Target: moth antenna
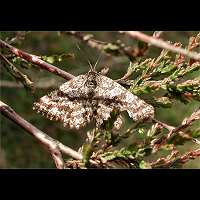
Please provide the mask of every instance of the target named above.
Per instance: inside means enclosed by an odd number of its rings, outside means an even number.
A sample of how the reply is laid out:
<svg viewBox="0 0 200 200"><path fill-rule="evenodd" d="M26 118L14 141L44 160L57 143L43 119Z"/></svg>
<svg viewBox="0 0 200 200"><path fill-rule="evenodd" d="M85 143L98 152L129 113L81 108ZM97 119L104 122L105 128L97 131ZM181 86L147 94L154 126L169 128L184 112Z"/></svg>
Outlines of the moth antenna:
<svg viewBox="0 0 200 200"><path fill-rule="evenodd" d="M88 63L90 67L90 70L93 71L94 71L94 69L89 59L88 58Z"/></svg>
<svg viewBox="0 0 200 200"><path fill-rule="evenodd" d="M76 43L76 47L77 47L79 51L81 51L80 46L79 47L78 43Z"/></svg>
<svg viewBox="0 0 200 200"><path fill-rule="evenodd" d="M77 42L76 45L76 46L83 56L85 58L87 58L87 61L90 67L90 70L93 71L94 71L94 68L91 63L88 57L85 53L86 52L83 52Z"/></svg>
<svg viewBox="0 0 200 200"><path fill-rule="evenodd" d="M101 57L102 57L102 52L101 52L98 57L96 62L94 66L94 70L96 70L96 67L99 62Z"/></svg>

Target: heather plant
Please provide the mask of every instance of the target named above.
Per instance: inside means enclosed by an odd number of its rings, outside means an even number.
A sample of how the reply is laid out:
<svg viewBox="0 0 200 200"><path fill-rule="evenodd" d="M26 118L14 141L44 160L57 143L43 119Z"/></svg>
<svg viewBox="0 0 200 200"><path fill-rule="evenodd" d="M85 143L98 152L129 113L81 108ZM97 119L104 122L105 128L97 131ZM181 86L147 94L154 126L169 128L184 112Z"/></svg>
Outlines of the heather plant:
<svg viewBox="0 0 200 200"><path fill-rule="evenodd" d="M186 45L179 42L163 41L162 36L163 32L159 31L154 32L152 36L136 31L124 31L116 32L117 39L105 42L94 38L94 34L84 32L68 31L57 32L57 37L69 37L81 42L82 46L86 46L105 55L110 64L114 58L125 57L128 59L128 64L119 64L125 73L120 78L112 79L134 95L145 101L148 104L153 106L155 110L155 116L148 119L138 120L134 121L124 112L113 111L107 120L104 120L100 127L93 125L78 131L82 140L77 151L64 144L61 139L54 139L48 134L48 130L42 131L35 127L33 122L30 122L15 111L15 107L1 101L0 110L3 115L17 124L28 133L37 139L47 150L51 154L56 167L61 168L138 168L142 169L163 168L182 168L188 162L193 159L197 159L200 155L200 142L198 139L200 136L200 106L199 102L200 98L200 56L199 51L200 37L200 33L188 38L188 42ZM27 95L32 95L38 92L38 88L51 90L60 86L55 83L55 78L44 80L35 81L35 76L29 72L36 68L43 69L50 77L58 76L63 78L67 81L72 80L76 76L72 74L73 70L68 71L56 65L65 61L74 60L75 63L78 62L76 57L73 52L38 56L28 53L21 47L27 37L32 32L19 32L15 32L15 36L9 37L8 33L1 33L0 48L1 67L5 69L1 74L6 73L18 83L3 80L0 87L19 87L27 91ZM162 112L166 114L179 102L183 103L186 110L189 104L194 103L192 112L187 116L181 115L176 126L163 121L162 116ZM113 69L106 65L99 70L102 75L109 76ZM157 47L159 51L158 55L150 57L148 53L152 47ZM192 144L193 149L183 151L180 147L188 144ZM161 115L156 114L159 109L162 109ZM65 132L72 131L66 126ZM44 118L37 115L41 122ZM34 115L34 111L29 111L30 115ZM119 125L115 122L120 117ZM63 155L69 156L67 159ZM27 109L31 110L32 106ZM38 71L38 74L43 72Z"/></svg>

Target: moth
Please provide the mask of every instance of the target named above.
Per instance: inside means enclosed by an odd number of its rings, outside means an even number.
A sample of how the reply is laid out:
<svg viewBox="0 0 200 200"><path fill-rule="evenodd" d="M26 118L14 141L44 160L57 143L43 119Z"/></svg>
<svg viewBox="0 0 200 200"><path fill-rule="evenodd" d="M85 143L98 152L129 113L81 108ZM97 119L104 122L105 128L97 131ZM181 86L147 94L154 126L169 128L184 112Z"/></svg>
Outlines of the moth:
<svg viewBox="0 0 200 200"><path fill-rule="evenodd" d="M111 112L116 111L122 112L127 111L130 118L131 118L135 121L141 120L145 120L154 117L154 108L141 99L134 95L122 86L116 82L109 78L99 73L92 67L86 75L80 75L68 81L63 84L56 90L47 95L43 96L38 102L34 103L33 109L45 116L51 120L56 120L62 122L64 126L74 129L79 129L94 121L99 128L103 122L109 119Z"/></svg>

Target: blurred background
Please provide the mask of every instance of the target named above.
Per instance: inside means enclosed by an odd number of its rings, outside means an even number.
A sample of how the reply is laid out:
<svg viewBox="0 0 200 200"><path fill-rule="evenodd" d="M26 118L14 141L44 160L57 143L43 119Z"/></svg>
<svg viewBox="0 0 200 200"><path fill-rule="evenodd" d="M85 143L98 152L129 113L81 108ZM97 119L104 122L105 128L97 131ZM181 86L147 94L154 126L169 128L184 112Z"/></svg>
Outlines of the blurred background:
<svg viewBox="0 0 200 200"><path fill-rule="evenodd" d="M37 84L36 90L32 93L17 84L14 78L0 65L1 86L0 91L1 100L12 107L18 114L38 128L64 144L76 150L81 146L85 137L84 130L76 131L65 129L61 123L51 121L38 114L32 110L33 103L41 97L56 88L65 81L64 79L32 65L18 68L26 74L28 74L32 81ZM59 62L53 62L54 65L76 76L85 73L89 70L88 59L94 64L101 53L97 50L89 47L72 36L68 35L61 35L57 32L52 32L29 32L25 34L24 38L11 45L32 54L48 56L59 54L67 54L66 58ZM55 168L54 164L50 156L44 148L31 136L14 123L0 115L0 168ZM194 110L200 106L200 102L194 101L189 102L191 103L185 104L177 102L170 108L156 108L156 118L164 122L173 126L179 125L183 119L191 114ZM107 76L113 79L121 78L125 74L130 62L127 56L108 56L102 53L97 69L99 71L107 66L109 69ZM135 46L137 42L127 37L121 36L115 32L100 31L102 32L86 32L94 35L94 38L106 42L115 42L120 39L126 44ZM162 34L162 38L167 41L177 42L181 42L183 46L188 44L188 38L195 35L199 32L189 31L167 31ZM160 54L161 50L151 45L146 56L151 58L156 57ZM183 168L200 168L200 159L189 161ZM15 36L17 32L0 32L0 39L7 40ZM188 142L179 147L182 152L197 148L193 143ZM152 35L153 31L143 31L147 34ZM197 122L194 126L200 126ZM195 76L200 75L198 71Z"/></svg>

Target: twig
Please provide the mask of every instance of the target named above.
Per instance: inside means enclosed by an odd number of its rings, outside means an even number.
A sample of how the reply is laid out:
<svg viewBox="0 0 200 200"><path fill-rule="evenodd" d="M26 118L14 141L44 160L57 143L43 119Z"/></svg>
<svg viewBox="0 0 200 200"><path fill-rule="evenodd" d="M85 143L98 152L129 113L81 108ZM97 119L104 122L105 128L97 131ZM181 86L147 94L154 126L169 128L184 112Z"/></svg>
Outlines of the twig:
<svg viewBox="0 0 200 200"><path fill-rule="evenodd" d="M160 38L164 31L156 31L153 33L153 37L159 39L160 39Z"/></svg>
<svg viewBox="0 0 200 200"><path fill-rule="evenodd" d="M111 55L115 56L120 54L128 56L130 58L132 58L144 55L148 48L147 47L141 48L134 48L130 46L124 46L126 45L120 42L122 41L118 40L117 43L112 43L104 42L94 39L93 40L93 35L87 34L83 34L82 32L74 31L61 31L62 35L63 33L66 34L71 35L80 40L84 42L85 42L85 44L92 48L94 48L107 54L107 55ZM113 50L112 47L115 47Z"/></svg>
<svg viewBox="0 0 200 200"><path fill-rule="evenodd" d="M8 44L0 39L0 48L4 48L3 47L7 48L13 53L17 56L34 64L37 65L43 69L44 69L50 72L62 77L67 80L74 78L74 76L73 75L62 70L40 59L39 56L34 55L27 53Z"/></svg>
<svg viewBox="0 0 200 200"><path fill-rule="evenodd" d="M189 118L185 118L180 126L179 126L172 130L167 134L167 138L165 139L170 139L168 138L172 137L173 134L182 130L188 127L193 121L200 120L200 110L199 108L196 112L192 113L192 114Z"/></svg>
<svg viewBox="0 0 200 200"><path fill-rule="evenodd" d="M176 154L177 156L179 152L175 150L176 151L172 151L172 153L168 156L166 157L168 158L159 158L159 159L155 161L150 163L153 168L168 168L174 165L181 164L183 164L192 159L195 159L200 156L200 149L196 149L198 150L193 150L183 155L178 157L179 158L176 158Z"/></svg>
<svg viewBox="0 0 200 200"><path fill-rule="evenodd" d="M62 34L66 34L71 35L84 42L90 47L92 48L96 48L98 50L102 50L103 45L107 44L106 43L92 39L92 36L87 34L87 35L77 31L61 31Z"/></svg>
<svg viewBox="0 0 200 200"><path fill-rule="evenodd" d="M169 130L170 131L174 130L176 128L173 126L171 126L154 118L152 118L152 121L157 123L161 125L163 127Z"/></svg>
<svg viewBox="0 0 200 200"><path fill-rule="evenodd" d="M169 130L168 134L163 137L158 139L158 140L156 139L151 141L151 146L153 147L154 151L157 151L162 145L166 144L169 139L176 133L178 133L183 130L187 128L189 126L190 126L193 121L200 120L200 110L199 108L196 112L192 113L193 114L189 117L183 120L182 124L175 128L176 127L172 128L174 127L169 127L169 129L167 130ZM195 143L199 142L195 140L196 139L191 138L193 142L197 142ZM157 120L153 119L153 120L157 122Z"/></svg>
<svg viewBox="0 0 200 200"><path fill-rule="evenodd" d="M23 85L28 88L33 89L33 83L28 76L24 74L12 63L4 56L0 53L0 58L7 64L8 64L9 67L8 67L5 65L7 69L12 75L13 76L18 80L20 80Z"/></svg>
<svg viewBox="0 0 200 200"><path fill-rule="evenodd" d="M23 84L14 82L15 81L8 81L0 80L0 88L24 88Z"/></svg>
<svg viewBox="0 0 200 200"><path fill-rule="evenodd" d="M200 141L198 139L194 138L192 138L192 141L197 144L200 145Z"/></svg>
<svg viewBox="0 0 200 200"><path fill-rule="evenodd" d="M179 153L178 151L174 149L166 158L164 157L159 158L155 161L150 163L151 167L154 168L162 168L160 167L164 168L167 168L171 166L175 161L176 157Z"/></svg>
<svg viewBox="0 0 200 200"><path fill-rule="evenodd" d="M190 159L194 159L200 156L200 149L196 149L198 150L191 151L182 156L178 159L175 161L183 164L185 163Z"/></svg>
<svg viewBox="0 0 200 200"><path fill-rule="evenodd" d="M133 38L137 39L150 44L156 46L160 48L169 50L174 52L179 53L188 57L192 58L192 59L200 61L200 54L196 52L192 52L182 48L178 47L176 47L162 40L158 39L154 37L149 36L141 32L137 31L122 31L119 33L124 33L129 36Z"/></svg>
<svg viewBox="0 0 200 200"><path fill-rule="evenodd" d="M35 88L43 89L56 88L58 85L59 84L55 82L55 79L49 79L51 80L44 81L40 81L35 83ZM23 84L19 83L21 82L17 83L13 81L0 80L0 88L24 88Z"/></svg>
<svg viewBox="0 0 200 200"><path fill-rule="evenodd" d="M62 152L67 155L72 157L72 158L80 160L82 159L82 155L70 148L64 145L58 141L52 138L43 132L38 129L34 126L25 120L20 116L10 107L6 104L1 101L0 102L0 112L5 116L21 127L34 137L41 143L45 146L52 156L56 165L56 167L60 169L63 168L64 168L64 162L62 158L61 152Z"/></svg>

